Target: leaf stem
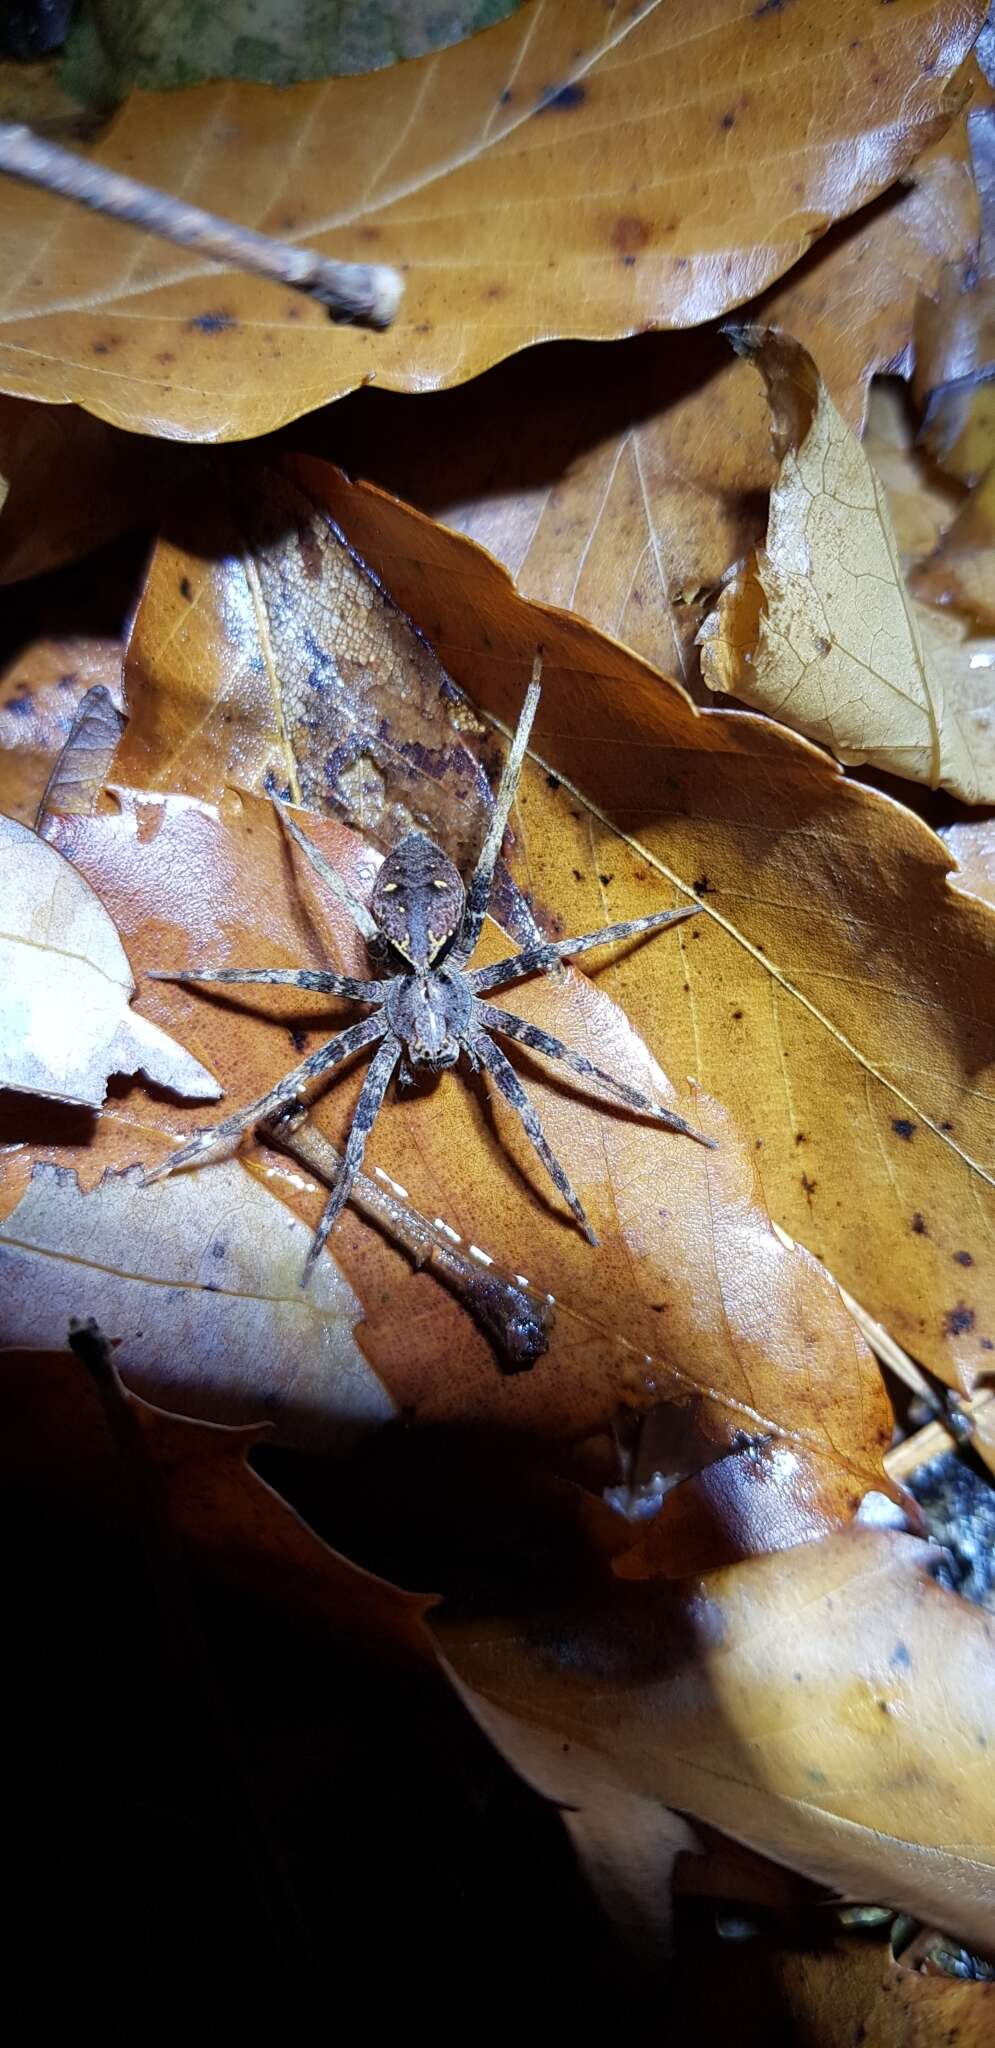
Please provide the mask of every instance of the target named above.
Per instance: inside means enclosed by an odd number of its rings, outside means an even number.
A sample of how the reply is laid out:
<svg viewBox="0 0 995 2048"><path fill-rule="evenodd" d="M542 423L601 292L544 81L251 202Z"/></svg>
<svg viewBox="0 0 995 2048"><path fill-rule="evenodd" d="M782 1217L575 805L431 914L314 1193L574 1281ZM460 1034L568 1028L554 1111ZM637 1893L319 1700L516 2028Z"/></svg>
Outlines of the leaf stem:
<svg viewBox="0 0 995 2048"><path fill-rule="evenodd" d="M282 242L217 216L38 137L24 125L0 122L0 171L192 249L239 270L250 271L307 294L326 306L334 320L380 327L389 325L396 313L404 288L402 277L390 266L346 263L327 259L313 250Z"/></svg>

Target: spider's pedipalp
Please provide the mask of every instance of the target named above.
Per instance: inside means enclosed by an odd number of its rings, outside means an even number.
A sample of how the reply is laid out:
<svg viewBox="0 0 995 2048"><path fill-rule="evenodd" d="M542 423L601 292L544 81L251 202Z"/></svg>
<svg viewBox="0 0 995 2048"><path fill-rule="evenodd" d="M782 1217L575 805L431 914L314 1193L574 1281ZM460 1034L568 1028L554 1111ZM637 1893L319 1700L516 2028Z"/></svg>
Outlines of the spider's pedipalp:
<svg viewBox="0 0 995 2048"><path fill-rule="evenodd" d="M701 906L695 904L606 927L598 931L559 941L538 944L498 962L469 972L466 979L474 993L479 995L533 972L546 969L563 960L598 947L671 926L700 913Z"/></svg>
<svg viewBox="0 0 995 2048"><path fill-rule="evenodd" d="M376 940L379 936L377 924L367 908L354 895L344 879L322 853L305 835L279 797L272 791L271 796L285 827L324 883L349 912L362 935L368 942Z"/></svg>
<svg viewBox="0 0 995 2048"><path fill-rule="evenodd" d="M461 966L471 957L480 936L489 901L495 866L499 855L509 814L513 803L540 695L539 679L542 671L542 657L540 652L535 659L532 675L501 777L490 822L467 892L465 913L461 930L450 957L454 965Z"/></svg>
<svg viewBox="0 0 995 2048"><path fill-rule="evenodd" d="M264 1096L191 1140L143 1177L142 1185L147 1186L195 1160L201 1160L219 1144L240 1135L293 1097L306 1082L336 1065L351 1054L383 1037L389 1027L381 1010L377 1011L336 1036L312 1054Z"/></svg>
<svg viewBox="0 0 995 2048"><path fill-rule="evenodd" d="M331 1229L345 1204L362 1163L366 1142L383 1102L384 1096L401 1054L401 1043L392 1034L387 1036L374 1057L360 1093L338 1174L329 1194L309 1250L301 1283L305 1287Z"/></svg>
<svg viewBox="0 0 995 2048"><path fill-rule="evenodd" d="M571 1208L578 1223L590 1243L596 1246L599 1242L587 1218L585 1211L566 1174L548 1145L538 1114L514 1070L499 1047L491 1040L482 1028L468 1035L467 1045L485 1069L490 1073L501 1093L516 1111L529 1139L558 1189Z"/></svg>
<svg viewBox="0 0 995 2048"><path fill-rule="evenodd" d="M553 1060L560 1060L576 1073L596 1081L629 1107L643 1115L649 1116L673 1132L689 1136L710 1149L715 1149L715 1141L696 1130L677 1114L668 1110L591 1062L583 1055L541 1029L489 1003L477 1002L475 1007L483 1025L515 1040Z"/></svg>
<svg viewBox="0 0 995 2048"><path fill-rule="evenodd" d="M262 969L258 970L226 969L181 971L165 970L149 970L148 978L174 982L226 984L266 984L295 987L304 990L341 996L352 1000L382 1002L387 984L380 981L361 981L329 971L306 969Z"/></svg>

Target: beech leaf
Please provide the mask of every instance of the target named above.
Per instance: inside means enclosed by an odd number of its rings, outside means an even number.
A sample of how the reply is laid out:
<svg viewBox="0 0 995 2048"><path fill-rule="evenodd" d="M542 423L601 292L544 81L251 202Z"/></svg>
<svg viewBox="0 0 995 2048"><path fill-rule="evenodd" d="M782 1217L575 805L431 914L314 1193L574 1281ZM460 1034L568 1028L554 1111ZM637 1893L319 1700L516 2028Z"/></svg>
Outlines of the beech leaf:
<svg viewBox="0 0 995 2048"><path fill-rule="evenodd" d="M142 1072L150 1081L179 1095L215 1100L222 1091L212 1074L170 1037L129 1005L136 985L115 927L96 894L60 855L24 825L0 815L0 901L3 905L0 935L0 1086L96 1107L103 1102L109 1075Z"/></svg>
<svg viewBox="0 0 995 2048"><path fill-rule="evenodd" d="M211 439L257 436L367 381L415 392L461 381L533 342L564 334L605 340L651 326L694 326L754 296L790 267L826 228L887 188L951 122L959 97L948 89L984 18L983 0L855 0L744 10L739 0L645 0L619 12L597 0L532 0L502 24L434 55L363 76L279 89L226 83L186 93L133 94L94 152L96 160L260 229L337 256L399 264L407 284L400 315L385 333L329 328L326 314L278 287L216 269L201 258L7 181L0 196L0 228L7 258L0 375L11 394L80 404L111 422L162 435Z"/></svg>
<svg viewBox="0 0 995 2048"><path fill-rule="evenodd" d="M756 565L733 582L702 629L702 671L712 688L735 695L829 747L842 762L864 764L950 790L972 803L995 796L995 760L977 752L958 705L945 697L941 672L929 659L914 606L906 590L883 485L827 393L810 356L796 343L770 330L741 330L736 346L755 361L767 385L781 470L771 494L767 544L757 552Z"/></svg>

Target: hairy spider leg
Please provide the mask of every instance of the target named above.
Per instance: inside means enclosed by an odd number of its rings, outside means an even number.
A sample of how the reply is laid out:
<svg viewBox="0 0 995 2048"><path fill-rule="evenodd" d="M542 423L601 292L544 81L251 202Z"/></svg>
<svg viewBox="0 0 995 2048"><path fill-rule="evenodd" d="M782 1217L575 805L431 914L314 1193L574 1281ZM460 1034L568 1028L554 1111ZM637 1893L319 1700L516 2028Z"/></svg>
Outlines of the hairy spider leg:
<svg viewBox="0 0 995 2048"><path fill-rule="evenodd" d="M391 1034L378 1049L366 1076L357 1104L340 1167L312 1240L301 1281L302 1287L307 1285L313 1268L330 1232L349 1196L362 1163L366 1142L383 1102L387 1088L401 1055L402 1048L399 1040Z"/></svg>
<svg viewBox="0 0 995 2048"><path fill-rule="evenodd" d="M542 942L495 963L468 972L465 977L472 991L478 995L577 954L653 930L663 929L700 913L701 906L696 904L613 925L592 933L558 941Z"/></svg>
<svg viewBox="0 0 995 2048"><path fill-rule="evenodd" d="M201 1160L220 1143L237 1136L268 1115L293 1096L304 1083L336 1065L351 1054L385 1036L389 1026L382 1011L378 1011L337 1035L312 1054L263 1097L192 1139L155 1168L144 1175L142 1185L147 1186L195 1160Z"/></svg>
<svg viewBox="0 0 995 2048"><path fill-rule="evenodd" d="M367 908L352 892L344 879L322 853L305 835L279 797L271 792L272 800L277 808L282 822L291 836L304 853L321 879L348 911L360 932L367 941L375 941L380 937L379 928Z"/></svg>
<svg viewBox="0 0 995 2048"><path fill-rule="evenodd" d="M596 1247L599 1241L588 1220L582 1204L545 1138L539 1117L516 1073L501 1050L482 1029L468 1035L466 1042L468 1050L492 1076L499 1090L516 1111L529 1139L557 1187L569 1205L589 1242Z"/></svg>
<svg viewBox="0 0 995 2048"><path fill-rule="evenodd" d="M330 971L306 969L265 969L255 970L227 969L190 971L148 970L148 978L180 982L231 984L269 984L296 987L303 990L336 995L359 1001L383 1002L387 984L381 981L362 981Z"/></svg>
<svg viewBox="0 0 995 2048"><path fill-rule="evenodd" d="M686 1135L713 1149L715 1141L694 1130L684 1119L654 1102L626 1083L614 1077L552 1035L516 1016L486 1002L475 1002L475 1011L481 1022L488 1028L520 1042L554 1060L561 1060L576 1073L595 1080L629 1107L653 1118L674 1132Z"/></svg>
<svg viewBox="0 0 995 2048"><path fill-rule="evenodd" d="M452 965L462 966L470 959L479 939L488 905L496 862L499 855L509 814L513 803L540 695L539 680L542 670L542 653L536 655L532 675L502 774L489 826L474 871L467 889L466 909L460 934L449 956Z"/></svg>

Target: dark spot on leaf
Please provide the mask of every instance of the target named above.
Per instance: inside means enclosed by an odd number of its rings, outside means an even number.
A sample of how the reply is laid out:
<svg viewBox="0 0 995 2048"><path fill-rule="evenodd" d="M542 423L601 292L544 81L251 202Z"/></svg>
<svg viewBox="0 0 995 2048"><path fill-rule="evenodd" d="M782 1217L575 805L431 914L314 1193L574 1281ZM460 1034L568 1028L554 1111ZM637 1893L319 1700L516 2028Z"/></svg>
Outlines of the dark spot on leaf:
<svg viewBox="0 0 995 2048"><path fill-rule="evenodd" d="M830 653L831 649L831 642L823 636L817 636L815 642L816 649L819 655L824 657Z"/></svg>
<svg viewBox="0 0 995 2048"><path fill-rule="evenodd" d="M320 545L314 532L307 526L302 524L298 528L298 550L303 570L308 580L315 582L320 580L322 573L322 555Z"/></svg>
<svg viewBox="0 0 995 2048"><path fill-rule="evenodd" d="M365 224L358 229L359 239L367 243L379 240L382 236L382 229L378 226L371 224Z"/></svg>
<svg viewBox="0 0 995 2048"><path fill-rule="evenodd" d="M622 257L623 267L634 267L636 260L635 255L627 254Z"/></svg>
<svg viewBox="0 0 995 2048"><path fill-rule="evenodd" d="M494 301L502 298L508 295L508 284L500 282L493 282L486 289L484 293L485 300Z"/></svg>
<svg viewBox="0 0 995 2048"><path fill-rule="evenodd" d="M218 1238L212 1242L211 1249L212 1256L216 1259L224 1257L226 1250L224 1239Z"/></svg>
<svg viewBox="0 0 995 2048"><path fill-rule="evenodd" d="M958 1250L952 1255L954 1262L963 1267L972 1267L974 1262L973 1257L967 1250Z"/></svg>
<svg viewBox="0 0 995 2048"><path fill-rule="evenodd" d="M560 86L548 86L543 88L538 96L537 109L539 113L552 110L561 111L573 110L586 99L586 88L579 83L570 82Z"/></svg>
<svg viewBox="0 0 995 2048"><path fill-rule="evenodd" d="M992 1340L987 1337L981 1337L980 1342L981 1348L986 1351L992 1351L995 1347Z"/></svg>
<svg viewBox="0 0 995 2048"><path fill-rule="evenodd" d="M96 355L101 356L109 353L121 344L122 337L113 335L96 340L92 344L92 352Z"/></svg>
<svg viewBox="0 0 995 2048"><path fill-rule="evenodd" d="M961 1301L946 1314L944 1321L944 1333L951 1337L964 1334L973 1328L976 1320L974 1311Z"/></svg>
<svg viewBox="0 0 995 2048"><path fill-rule="evenodd" d="M175 361L175 356L173 352L169 351L164 351L157 354L155 359L160 365L167 366L171 364Z"/></svg>
<svg viewBox="0 0 995 2048"><path fill-rule="evenodd" d="M734 1021L739 1021L743 1018L743 1013L741 1009L735 1009L732 1014Z"/></svg>
<svg viewBox="0 0 995 2048"><path fill-rule="evenodd" d="M432 332L432 323L426 321L416 324L414 331L422 335Z"/></svg>
<svg viewBox="0 0 995 2048"><path fill-rule="evenodd" d="M579 883L583 880L583 873L575 868L572 871L574 879Z"/></svg>
<svg viewBox="0 0 995 2048"><path fill-rule="evenodd" d="M890 1661L892 1665L899 1666L906 1669L911 1668L912 1660L911 1655L905 1643L901 1640L896 1643Z"/></svg>
<svg viewBox="0 0 995 2048"><path fill-rule="evenodd" d="M299 321L301 317L301 308L295 304L291 304L288 308L286 314L286 319L294 321Z"/></svg>
<svg viewBox="0 0 995 2048"><path fill-rule="evenodd" d="M953 1131L954 1127L953 1122L946 1120L940 1124L941 1131L949 1133Z"/></svg>
<svg viewBox="0 0 995 2048"><path fill-rule="evenodd" d="M192 602L194 594L192 585L188 576L184 576L180 579L178 588L181 595L186 601Z"/></svg>
<svg viewBox="0 0 995 2048"><path fill-rule="evenodd" d="M504 89L499 96L499 104L503 105L507 105L513 101L513 93L510 87Z"/></svg>
<svg viewBox="0 0 995 2048"><path fill-rule="evenodd" d="M732 129L735 124L735 114L730 111L723 114L719 122L720 129L724 131L728 131Z"/></svg>
<svg viewBox="0 0 995 2048"><path fill-rule="evenodd" d="M208 335L214 335L236 327L238 323L233 315L223 310L207 312L194 316L186 323L188 330Z"/></svg>
<svg viewBox="0 0 995 2048"><path fill-rule="evenodd" d="M23 716L31 716L33 708L30 699L30 691L24 695L12 698L9 702L7 708L12 714Z"/></svg>
<svg viewBox="0 0 995 2048"><path fill-rule="evenodd" d="M691 884L694 892L699 895L713 893L713 885L711 885L707 875L702 875Z"/></svg>
<svg viewBox="0 0 995 2048"><path fill-rule="evenodd" d="M897 1118L892 1120L892 1129L895 1134L905 1141L910 1141L913 1137L917 1128L916 1124L904 1118Z"/></svg>
<svg viewBox="0 0 995 2048"><path fill-rule="evenodd" d="M878 1698L877 1703L879 1711L886 1716L890 1715L892 1710L890 1704L887 1700Z"/></svg>
<svg viewBox="0 0 995 2048"><path fill-rule="evenodd" d="M801 1186L809 1199L815 1191L818 1183L814 1180L810 1180L807 1174L803 1172L800 1177Z"/></svg>
<svg viewBox="0 0 995 2048"><path fill-rule="evenodd" d="M305 1051L308 1041L308 1033L300 1026L289 1027L289 1034L292 1046L297 1052Z"/></svg>
<svg viewBox="0 0 995 2048"><path fill-rule="evenodd" d="M606 873L599 873L599 881L603 887L609 886L613 880L613 875Z"/></svg>
<svg viewBox="0 0 995 2048"><path fill-rule="evenodd" d="M774 15L780 13L789 0L762 0L762 4L758 5L753 11L753 19L759 20L769 15Z"/></svg>
<svg viewBox="0 0 995 2048"><path fill-rule="evenodd" d="M546 777L547 785L554 794L561 786L559 778L550 772Z"/></svg>
<svg viewBox="0 0 995 2048"><path fill-rule="evenodd" d="M796 1145L806 1143L806 1134L798 1131L795 1135L795 1141Z"/></svg>
<svg viewBox="0 0 995 2048"><path fill-rule="evenodd" d="M928 1235L928 1229L924 1218L920 1212L914 1212L912 1219L911 1228L914 1233L918 1235Z"/></svg>
<svg viewBox="0 0 995 2048"><path fill-rule="evenodd" d="M650 238L650 229L648 224L637 215L620 215L614 220L610 233L610 239L614 248L623 256L633 256L646 246Z"/></svg>

